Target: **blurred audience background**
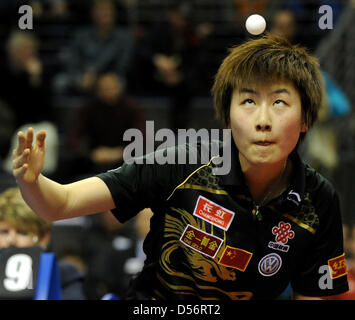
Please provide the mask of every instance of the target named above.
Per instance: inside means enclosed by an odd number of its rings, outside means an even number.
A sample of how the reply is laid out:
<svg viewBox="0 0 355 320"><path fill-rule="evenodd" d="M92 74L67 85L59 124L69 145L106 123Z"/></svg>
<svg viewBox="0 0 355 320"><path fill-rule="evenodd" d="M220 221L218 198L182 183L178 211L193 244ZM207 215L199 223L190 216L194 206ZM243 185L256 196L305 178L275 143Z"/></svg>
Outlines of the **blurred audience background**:
<svg viewBox="0 0 355 320"><path fill-rule="evenodd" d="M344 230L352 230L355 220L355 199L352 195L355 178L355 90L355 30L352 25L355 18L355 0L109 0L0 0L0 141L0 192L15 185L11 172L10 158L17 130L30 126L49 129L47 174L64 183L121 165L124 145L123 134L127 128L137 128L144 133L145 121L154 120L154 129L167 128L174 130L181 128L222 128L220 123L215 120L210 91L214 76L229 47L237 45L253 36L246 32L244 24L250 14L258 13L266 18L268 32L276 33L306 47L319 58L326 85L328 102L321 114L318 123L309 134L302 148L304 158L334 183L339 191L343 216ZM122 296L128 277L119 276L129 270L131 274L139 270L138 254L141 243L134 221L125 227L118 224L108 212L100 215L53 224L50 248L76 265L86 277L84 288L87 298L96 299L110 291ZM18 25L20 5L30 5L33 10L33 30L21 30ZM318 9L324 5L331 6L332 29L320 29L319 22L322 15ZM116 277L112 268L122 269ZM354 254L349 253L349 263ZM149 219L143 224L149 227Z"/></svg>

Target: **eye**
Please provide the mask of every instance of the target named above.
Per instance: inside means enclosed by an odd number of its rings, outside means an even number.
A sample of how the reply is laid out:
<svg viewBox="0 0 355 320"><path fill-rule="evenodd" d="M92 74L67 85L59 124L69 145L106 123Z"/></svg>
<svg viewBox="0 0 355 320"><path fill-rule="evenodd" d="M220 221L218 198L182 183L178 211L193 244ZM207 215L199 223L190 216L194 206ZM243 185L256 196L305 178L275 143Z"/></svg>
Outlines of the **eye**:
<svg viewBox="0 0 355 320"><path fill-rule="evenodd" d="M23 230L17 230L17 233L22 236L28 236L29 235L29 231Z"/></svg>
<svg viewBox="0 0 355 320"><path fill-rule="evenodd" d="M286 107L287 103L286 102L280 99L279 99L275 101L274 104L274 105L278 106L282 106L285 105Z"/></svg>
<svg viewBox="0 0 355 320"><path fill-rule="evenodd" d="M246 99L241 103L246 105L255 104L255 102L251 99Z"/></svg>
<svg viewBox="0 0 355 320"><path fill-rule="evenodd" d="M4 236L8 234L9 232L9 230L7 229L0 229L0 236L3 235Z"/></svg>

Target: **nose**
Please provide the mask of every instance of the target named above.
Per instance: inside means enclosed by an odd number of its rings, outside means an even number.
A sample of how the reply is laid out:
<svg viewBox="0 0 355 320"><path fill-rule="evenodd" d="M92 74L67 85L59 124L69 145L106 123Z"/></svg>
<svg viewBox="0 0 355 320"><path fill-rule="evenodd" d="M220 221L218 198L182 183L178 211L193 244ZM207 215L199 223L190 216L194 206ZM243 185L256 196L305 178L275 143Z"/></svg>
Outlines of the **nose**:
<svg viewBox="0 0 355 320"><path fill-rule="evenodd" d="M272 123L268 108L266 105L262 105L264 106L261 106L258 113L257 114L255 127L257 132L258 131L265 132L263 131L270 132L272 129Z"/></svg>
<svg viewBox="0 0 355 320"><path fill-rule="evenodd" d="M257 124L256 126L256 130L259 131L263 131L261 132L265 131L267 132L271 131L272 127L270 124Z"/></svg>
<svg viewBox="0 0 355 320"><path fill-rule="evenodd" d="M8 246L15 245L16 243L16 238L17 240L16 234L15 232L11 230L8 234L7 237L7 242Z"/></svg>

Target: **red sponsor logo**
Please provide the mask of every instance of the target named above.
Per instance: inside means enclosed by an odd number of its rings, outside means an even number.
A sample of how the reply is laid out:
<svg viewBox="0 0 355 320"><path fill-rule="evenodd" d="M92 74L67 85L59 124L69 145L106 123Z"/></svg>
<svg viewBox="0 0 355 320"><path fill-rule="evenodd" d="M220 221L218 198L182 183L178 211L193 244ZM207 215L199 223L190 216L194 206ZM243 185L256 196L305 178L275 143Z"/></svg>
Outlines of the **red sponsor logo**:
<svg viewBox="0 0 355 320"><path fill-rule="evenodd" d="M235 213L209 200L202 196L199 197L196 204L195 209L193 214L212 224L217 226L221 228L226 231L229 227L231 223Z"/></svg>
<svg viewBox="0 0 355 320"><path fill-rule="evenodd" d="M180 241L189 247L197 251L210 257L214 258L220 247L223 241L223 240L215 236L209 234L191 226L192 225L188 225L180 239Z"/></svg>
<svg viewBox="0 0 355 320"><path fill-rule="evenodd" d="M285 244L287 243L289 239L293 239L295 235L294 231L291 230L291 226L290 223L286 223L282 221L278 224L277 228L276 226L272 228L272 232L275 236L276 234L275 241L280 243Z"/></svg>
<svg viewBox="0 0 355 320"><path fill-rule="evenodd" d="M244 272L247 267L252 256L252 253L245 250L239 248L235 248L228 246L227 246L223 253L219 263L225 266L235 268L239 270Z"/></svg>
<svg viewBox="0 0 355 320"><path fill-rule="evenodd" d="M343 254L339 256L328 260L328 264L332 271L332 273L331 278L334 279L342 276L347 274L347 269L345 257L345 254Z"/></svg>

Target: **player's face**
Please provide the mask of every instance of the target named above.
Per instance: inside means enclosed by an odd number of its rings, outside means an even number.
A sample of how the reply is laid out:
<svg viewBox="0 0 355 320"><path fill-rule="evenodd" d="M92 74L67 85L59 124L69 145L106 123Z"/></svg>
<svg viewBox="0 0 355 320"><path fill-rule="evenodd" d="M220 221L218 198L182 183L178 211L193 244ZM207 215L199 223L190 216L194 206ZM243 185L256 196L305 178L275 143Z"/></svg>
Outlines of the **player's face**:
<svg viewBox="0 0 355 320"><path fill-rule="evenodd" d="M14 227L5 221L0 221L0 248L5 248L10 246L23 247L27 247L34 246L37 242L38 238L32 233L29 232L25 230L21 230Z"/></svg>
<svg viewBox="0 0 355 320"><path fill-rule="evenodd" d="M303 123L300 95L292 83L288 81L279 81L268 84L252 85L239 89L237 89L233 92L230 110L230 127L232 131L232 135L240 154L246 161L254 165L279 163L286 160L288 156L296 146L301 132L306 132L306 127Z"/></svg>

